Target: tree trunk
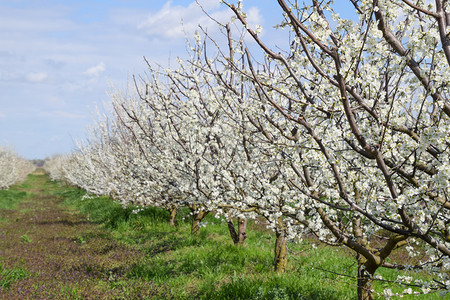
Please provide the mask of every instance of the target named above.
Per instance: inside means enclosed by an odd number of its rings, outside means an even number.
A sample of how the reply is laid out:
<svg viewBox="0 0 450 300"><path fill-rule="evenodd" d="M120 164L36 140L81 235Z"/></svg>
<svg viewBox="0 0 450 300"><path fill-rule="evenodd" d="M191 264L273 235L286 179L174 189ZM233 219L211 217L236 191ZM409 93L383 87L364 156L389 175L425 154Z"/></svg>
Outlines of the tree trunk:
<svg viewBox="0 0 450 300"><path fill-rule="evenodd" d="M238 243L238 234L236 232L234 224L233 219L229 219L227 222L229 232L232 240L235 245Z"/></svg>
<svg viewBox="0 0 450 300"><path fill-rule="evenodd" d="M284 230L277 230L276 233L275 253L274 264L274 268L275 272L280 273L284 273L286 269L287 265L287 242Z"/></svg>
<svg viewBox="0 0 450 300"><path fill-rule="evenodd" d="M357 286L358 300L374 300L373 287L373 276L375 272L376 268L372 268L365 263L363 263L359 258L358 261L358 273Z"/></svg>
<svg viewBox="0 0 450 300"><path fill-rule="evenodd" d="M231 238L232 238L234 244L236 245L243 246L246 238L247 238L246 232L247 220L247 219L238 218L238 232L236 232L233 219L230 219L227 223Z"/></svg>
<svg viewBox="0 0 450 300"><path fill-rule="evenodd" d="M170 208L169 209L170 217L169 221L169 225L174 226L175 226L175 220L177 213L177 209L176 207L172 207Z"/></svg>
<svg viewBox="0 0 450 300"><path fill-rule="evenodd" d="M199 225L202 220L202 219L209 213L201 210L199 211L194 211L194 218L192 223L191 232L193 234L198 234L200 233L200 229Z"/></svg>
<svg viewBox="0 0 450 300"><path fill-rule="evenodd" d="M247 219L245 218L238 218L238 245L243 246L245 241L247 237L246 231L247 223Z"/></svg>

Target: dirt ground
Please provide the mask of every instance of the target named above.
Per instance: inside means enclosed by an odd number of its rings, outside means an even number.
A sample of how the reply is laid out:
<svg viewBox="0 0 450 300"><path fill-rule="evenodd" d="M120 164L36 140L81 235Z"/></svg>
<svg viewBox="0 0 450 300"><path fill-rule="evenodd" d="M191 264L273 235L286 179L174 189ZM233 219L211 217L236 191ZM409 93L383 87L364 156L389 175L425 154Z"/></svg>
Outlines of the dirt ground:
<svg viewBox="0 0 450 300"><path fill-rule="evenodd" d="M29 177L20 189L33 194L18 205L16 210L0 210L0 262L3 266L3 270L0 274L0 299L140 299L150 297L156 288L150 282L136 281L131 282L125 275L129 267L144 257L143 253L126 245L119 244L110 237L108 232L96 224L91 223L83 216L61 205L62 199L51 191L56 188L41 171ZM12 276L10 270L20 270L26 274L25 278L7 281L7 277Z"/></svg>

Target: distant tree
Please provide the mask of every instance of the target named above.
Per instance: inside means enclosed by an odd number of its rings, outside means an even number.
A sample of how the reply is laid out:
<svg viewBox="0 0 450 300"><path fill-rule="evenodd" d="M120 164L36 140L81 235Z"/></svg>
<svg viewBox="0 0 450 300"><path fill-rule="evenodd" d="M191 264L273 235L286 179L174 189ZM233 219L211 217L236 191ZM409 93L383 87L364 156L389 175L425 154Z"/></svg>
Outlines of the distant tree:
<svg viewBox="0 0 450 300"><path fill-rule="evenodd" d="M9 188L12 184L18 183L24 180L28 174L34 171L35 167L30 161L24 159L19 156L11 149L7 147L0 146L0 189L5 189Z"/></svg>
<svg viewBox="0 0 450 300"><path fill-rule="evenodd" d="M31 160L31 162L32 163L37 167L43 167L43 166L45 162L45 160L43 159L35 159Z"/></svg>

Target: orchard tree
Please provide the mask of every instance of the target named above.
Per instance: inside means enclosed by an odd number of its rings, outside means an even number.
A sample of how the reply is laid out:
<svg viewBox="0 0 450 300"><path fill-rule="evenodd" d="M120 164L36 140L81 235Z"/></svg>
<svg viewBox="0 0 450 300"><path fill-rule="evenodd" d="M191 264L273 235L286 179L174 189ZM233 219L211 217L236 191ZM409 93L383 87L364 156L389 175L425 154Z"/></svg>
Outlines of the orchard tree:
<svg viewBox="0 0 450 300"><path fill-rule="evenodd" d="M286 20L280 26L291 30L293 38L288 49L284 53L271 50L248 23L240 1L236 4L226 3L266 55L265 67L257 69L247 49L248 67L244 70L236 64L234 70L251 80L261 108L271 113L264 124L254 124L262 132L276 129L285 140L283 159L297 176L295 180L287 176L299 194L304 196L303 214L284 212L284 216L306 223L324 242L344 245L357 252L358 268L358 295L360 299L373 299L373 276L378 267L405 268L409 267L386 262L386 258L397 248L404 245L412 257L419 255L413 243L423 241L426 246L426 258L416 259L416 268L426 268L430 271L441 270L433 286L423 286L423 292L428 292L430 287L449 290L450 282L446 272L450 265L449 215L450 137L449 66L450 48L447 26L448 2L439 0L432 4L414 4L407 1L354 1L349 3L349 8L354 9L356 21L340 18L333 10L333 3L313 1L308 5L278 0ZM266 141L279 149L280 143L268 135Z"/></svg>
<svg viewBox="0 0 450 300"><path fill-rule="evenodd" d="M126 95L118 91L113 94L113 103L116 119L119 124L133 140L133 151L131 152L126 149L126 143L122 150L117 149L118 155L127 156L122 172L126 172L130 175L130 179L123 181L123 185L129 188L128 194L135 195L139 194L140 202L155 206L166 208L171 213L170 223L174 225L177 209L185 204L185 199L179 189L177 181L180 175L176 170L171 167L174 165L168 162L171 158L168 145L162 129L154 127L160 126L161 116L156 115L143 104L139 97L138 91ZM125 190L122 197L126 197L127 192Z"/></svg>
<svg viewBox="0 0 450 300"><path fill-rule="evenodd" d="M65 157L60 168L64 180L85 190L91 194L108 196L119 202L125 207L161 207L167 209L170 213L170 224L174 225L177 208L167 195L171 194L167 188L167 182L158 181L161 171L157 169L155 163L161 161L155 156L150 160L141 153L142 142L130 132L130 123L124 123L117 109L107 115L100 116L95 126L90 129L88 137L84 142L80 142L77 151ZM118 91L113 91L111 96L114 101L118 99L125 99L123 94Z"/></svg>
<svg viewBox="0 0 450 300"><path fill-rule="evenodd" d="M65 179L63 171L63 166L65 163L68 155L64 155L60 154L59 155L55 155L46 158L43 167L50 177L51 180L55 181L57 180L64 181Z"/></svg>
<svg viewBox="0 0 450 300"><path fill-rule="evenodd" d="M212 48L219 52L226 52L229 57L225 61L218 57L211 58L206 47L209 37L206 32L203 41L197 34L196 43L191 49L190 58L186 64L192 67L176 72L182 79L197 82L193 87L188 89L190 93L185 101L193 101L192 90L196 91L200 104L196 106L204 109L202 113L214 116L214 130L210 131L208 151L212 151L213 160L206 160L205 163L211 165L213 172L206 172L203 176L205 182L212 179L216 182L209 185L218 189L220 197L214 199L216 213L229 215L230 211L239 217L239 224L245 223L244 217L263 217L269 229L275 230L276 237L274 267L277 272L284 272L287 262L287 240L301 236L303 223L282 217L284 211L292 212L301 202L287 178L294 174L285 172L286 166L280 158L284 153L267 144L265 135L279 134L279 132L271 133L258 130L258 124L266 121L266 112L252 109L260 103L255 102L251 82L240 74L235 74L231 67L236 63L243 69L245 60L241 53L241 43L232 44L230 26L225 26L224 37L230 44L229 50L223 51L219 48ZM180 93L184 93L187 85L183 84L175 84ZM230 231L233 235L233 225L229 221Z"/></svg>
<svg viewBox="0 0 450 300"><path fill-rule="evenodd" d="M197 33L195 44L190 46L190 57L186 62L179 61L179 69L156 70L149 64L149 76L136 84L139 100L118 96L114 103L119 118L138 140L142 152L148 160L162 164L157 173L167 177L161 180L161 184L169 182L178 189L177 199L191 208L194 214L193 232L197 230L197 225L206 211L214 210L217 215L222 215L227 218L231 236L235 244L242 244L245 239L246 218L260 216L265 218L269 227L275 230L277 237L274 262L276 270L282 272L286 267L286 262L288 233L287 226L294 226L286 219L281 218L281 211L289 208L293 202L297 206L299 202L287 180L282 180L286 173L279 170L284 167L277 163L280 152L273 153L260 142L261 138L247 117L246 108L254 104L248 94L249 85L230 71L223 73L214 67L215 61L204 56L207 51L205 44ZM238 231L236 231L232 220L234 216L238 218ZM255 114L252 122L260 122ZM300 230L289 231L298 235ZM234 49L230 48L230 55L233 56Z"/></svg>
<svg viewBox="0 0 450 300"><path fill-rule="evenodd" d="M139 91L140 99L121 97L116 98L114 105L119 118L124 125L136 139L142 154L153 167L156 174L159 187L168 187L167 196L175 205L187 206L191 209L193 216L192 233L199 233L200 223L213 206L210 191L202 179L203 173L207 171L202 163L210 152L205 150L207 146L208 126L204 116L198 112L194 101L185 101L185 96L175 89L174 85L170 83L170 77L166 74L151 69L150 77L144 83L144 91Z"/></svg>
<svg viewBox="0 0 450 300"><path fill-rule="evenodd" d="M98 122L96 127L91 128L86 141L82 141L78 142L78 150L69 155L62 167L65 180L76 186L85 189L88 193L96 195L105 195L113 197L117 194L116 189L118 179L116 175L119 169L116 158L113 154L112 148L116 133L114 124L106 118Z"/></svg>

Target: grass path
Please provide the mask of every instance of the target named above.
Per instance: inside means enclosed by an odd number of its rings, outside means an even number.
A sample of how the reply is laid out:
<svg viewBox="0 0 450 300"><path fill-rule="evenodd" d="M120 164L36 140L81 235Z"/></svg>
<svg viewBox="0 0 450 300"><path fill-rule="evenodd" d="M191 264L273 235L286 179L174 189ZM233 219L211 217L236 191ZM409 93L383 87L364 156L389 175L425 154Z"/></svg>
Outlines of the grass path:
<svg viewBox="0 0 450 300"><path fill-rule="evenodd" d="M207 225L198 236L190 234L191 217L188 211L181 209L177 216L177 227L168 225L168 212L162 209L149 207L140 211L133 207L124 208L107 197L97 197L81 200L85 192L50 181L47 175L37 172L30 175L24 183L0 192L0 299L205 299L306 299L310 300L333 299L356 299L356 281L353 277L356 273L354 256L348 249L323 246L313 247L309 240L289 244L288 271L284 274L273 273L273 259L274 235L261 224L250 221L248 230L245 248L233 246L223 219L208 215L206 219ZM384 299L383 290L390 287L396 293L406 288L386 282L375 282L376 299ZM380 270L378 274L393 282L399 273L392 270ZM436 294L419 296L420 299L436 299ZM418 299L406 296L402 299Z"/></svg>
<svg viewBox="0 0 450 300"><path fill-rule="evenodd" d="M144 288L148 293L153 287L144 282L127 282L127 278L123 277L128 267L143 257L144 254L125 245L119 244L110 237L107 232L83 216L61 205L62 200L54 192L59 188L56 184L49 181L47 176L41 173L31 174L22 185L14 187L14 190L27 192L27 196L13 209L0 209L0 299L52 299L96 299L101 298L128 299L139 298L145 294L139 287ZM136 287L130 290L129 285Z"/></svg>
<svg viewBox="0 0 450 300"><path fill-rule="evenodd" d="M226 226L212 216L208 216L209 224L198 237L191 235L189 217L181 212L177 217L178 227L172 227L167 224L166 211L151 208L135 214L106 198L97 198L81 201L82 191L65 187L50 181L47 175L40 172L29 175L25 182L6 191L0 191L0 299L295 299L349 299L347 286L330 288L329 283L334 281L317 272L304 276L313 269L292 264L289 274L279 276L272 271L274 238L270 232L250 229L247 247L236 248L229 238ZM328 257L330 252L321 253L315 252L318 257ZM325 262L333 266L337 259Z"/></svg>

